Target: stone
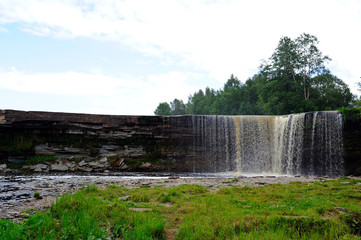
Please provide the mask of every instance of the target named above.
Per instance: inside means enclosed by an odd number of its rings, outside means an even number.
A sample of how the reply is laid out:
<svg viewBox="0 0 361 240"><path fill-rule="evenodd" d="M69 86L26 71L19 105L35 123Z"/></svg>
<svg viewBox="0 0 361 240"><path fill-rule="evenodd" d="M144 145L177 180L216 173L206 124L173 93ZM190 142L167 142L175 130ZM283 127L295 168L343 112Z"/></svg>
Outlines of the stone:
<svg viewBox="0 0 361 240"><path fill-rule="evenodd" d="M127 196L129 195L121 197L120 196L119 200L124 201L128 201L131 197L132 196Z"/></svg>
<svg viewBox="0 0 361 240"><path fill-rule="evenodd" d="M125 164L124 164L119 168L122 170L126 170L130 168Z"/></svg>
<svg viewBox="0 0 361 240"><path fill-rule="evenodd" d="M336 210L342 213L347 213L352 214L357 212L341 207L335 207Z"/></svg>
<svg viewBox="0 0 361 240"><path fill-rule="evenodd" d="M82 161L78 163L78 166L82 167L88 164L88 163L83 160Z"/></svg>
<svg viewBox="0 0 361 240"><path fill-rule="evenodd" d="M98 161L92 161L94 162L90 162L87 164L91 167L96 168L105 168L106 166L106 164L102 163L101 163Z"/></svg>
<svg viewBox="0 0 361 240"><path fill-rule="evenodd" d="M50 169L53 171L67 171L69 170L68 166L65 165L65 164L58 162L58 164L54 164L50 165Z"/></svg>
<svg viewBox="0 0 361 240"><path fill-rule="evenodd" d="M5 169L7 168L7 165L6 164L2 164L1 163L0 168Z"/></svg>
<svg viewBox="0 0 361 240"><path fill-rule="evenodd" d="M45 164L35 164L37 165L30 166L29 169L30 169L38 172L46 169L49 167Z"/></svg>
<svg viewBox="0 0 361 240"><path fill-rule="evenodd" d="M144 161L141 166L137 167L144 170L150 169L152 166L152 164L148 162L144 163Z"/></svg>
<svg viewBox="0 0 361 240"><path fill-rule="evenodd" d="M129 210L140 212L149 211L153 211L153 209L149 208L129 208Z"/></svg>
<svg viewBox="0 0 361 240"><path fill-rule="evenodd" d="M49 146L48 143L44 143L46 144L40 144L36 146L35 147L35 151L37 155L54 155L55 153L54 149L55 150L59 150L60 149L56 149Z"/></svg>
<svg viewBox="0 0 361 240"><path fill-rule="evenodd" d="M90 172L94 169L87 167L78 167L78 170L86 172Z"/></svg>
<svg viewBox="0 0 361 240"><path fill-rule="evenodd" d="M124 163L124 158L121 158L116 155L111 155L113 156L108 156L107 158L109 163L110 163L112 167L117 167L115 168L121 167Z"/></svg>
<svg viewBox="0 0 361 240"><path fill-rule="evenodd" d="M2 168L0 168L0 172L4 171L4 169Z"/></svg>
<svg viewBox="0 0 361 240"><path fill-rule="evenodd" d="M108 161L107 157L105 157L101 159L98 161L101 163L108 163Z"/></svg>

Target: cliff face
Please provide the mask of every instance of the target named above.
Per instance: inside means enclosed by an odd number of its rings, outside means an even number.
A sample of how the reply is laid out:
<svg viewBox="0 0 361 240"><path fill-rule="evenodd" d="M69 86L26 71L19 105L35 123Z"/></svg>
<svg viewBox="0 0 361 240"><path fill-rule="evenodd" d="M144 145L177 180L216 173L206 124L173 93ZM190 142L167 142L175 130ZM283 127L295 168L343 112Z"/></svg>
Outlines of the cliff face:
<svg viewBox="0 0 361 240"><path fill-rule="evenodd" d="M53 156L58 159L80 160L87 159L95 159L103 157L123 159L127 165L129 170L133 170L145 163L150 163L154 166L160 166L159 170L189 171L187 161L191 154L189 142L192 138L189 122L186 117L131 116L119 116L63 113L41 112L29 112L9 110L1 110L0 115L0 159L25 159L39 155Z"/></svg>
<svg viewBox="0 0 361 240"><path fill-rule="evenodd" d="M201 116L173 116L169 117L153 116L124 116L81 114L46 112L31 112L8 110L0 110L0 163L15 162L35 159L39 156L51 156L49 162L41 163L31 169L37 171L102 171L106 170L125 171L215 172L255 169L258 165L266 170L268 162L273 161L268 154L262 155L264 146L270 145L270 138L268 134L275 121L272 117L264 117L254 122L253 117ZM325 164L326 170L317 170L322 174L328 174L325 162L327 156L336 160L343 155L345 174L361 175L361 138L360 123L347 119L344 124L343 132L343 152L330 147L324 140L331 137L331 132L318 127L326 122L324 118L320 118L327 113L309 113L298 116L300 123L304 122L304 128L303 133L289 133L289 137L303 135L302 149L297 149L302 145L295 144L294 149L288 148L280 159L289 158L287 166L281 166L279 171L283 174L282 168L290 168L290 164L296 165L300 168L307 168L311 162L314 166L313 170L321 169ZM289 120L288 132L297 127L296 116L285 118L281 121ZM251 161L249 158L256 154L270 159L262 163L256 163L259 157ZM265 133L245 131L251 127L264 128ZM244 155L246 145L252 156ZM284 140L284 146L290 146L290 140ZM244 142L248 138L255 142L248 143ZM302 161L296 164L294 163L299 157ZM295 155L290 157L291 149ZM281 147L273 142L272 146ZM332 152L333 155L327 155L326 152ZM305 173L296 171L296 175ZM294 144L300 140L293 139Z"/></svg>
<svg viewBox="0 0 361 240"><path fill-rule="evenodd" d="M361 120L360 115L354 116L350 115L346 117L344 124L343 139L343 144L345 164L345 175L352 175L361 176Z"/></svg>

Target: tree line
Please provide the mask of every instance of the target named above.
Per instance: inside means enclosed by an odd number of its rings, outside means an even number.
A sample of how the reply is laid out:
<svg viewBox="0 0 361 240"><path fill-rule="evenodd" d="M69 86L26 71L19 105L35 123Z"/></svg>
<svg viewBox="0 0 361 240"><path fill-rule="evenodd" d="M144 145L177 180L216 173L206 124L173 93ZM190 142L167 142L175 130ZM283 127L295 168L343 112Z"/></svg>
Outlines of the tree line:
<svg viewBox="0 0 361 240"><path fill-rule="evenodd" d="M242 83L233 73L221 89L215 90L208 87L204 90L200 90L190 95L186 103L178 99L174 99L171 103L164 102L160 103L154 112L157 115L179 115L188 114L211 115L279 115L311 111L332 110L351 106L355 103L356 98L345 83L326 68L325 64L331 60L327 55L323 55L317 46L319 42L316 36L304 33L294 39L287 37L282 37L279 42L277 47L272 55L259 66L259 72Z"/></svg>

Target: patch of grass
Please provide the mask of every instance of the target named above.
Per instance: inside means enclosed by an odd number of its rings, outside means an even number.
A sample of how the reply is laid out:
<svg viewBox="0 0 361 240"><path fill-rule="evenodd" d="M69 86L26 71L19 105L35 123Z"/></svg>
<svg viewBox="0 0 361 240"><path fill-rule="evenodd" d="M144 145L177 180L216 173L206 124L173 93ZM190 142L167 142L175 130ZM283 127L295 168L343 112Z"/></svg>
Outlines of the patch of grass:
<svg viewBox="0 0 361 240"><path fill-rule="evenodd" d="M239 182L239 179L238 178L234 178L228 181L223 181L223 183L232 183Z"/></svg>
<svg viewBox="0 0 361 240"><path fill-rule="evenodd" d="M176 239L361 239L361 202L350 195L358 196L361 190L359 179L342 179L329 181L321 181L310 184L306 183L296 182L285 185L277 184L258 187L228 187L212 193L202 186L196 185L181 185L169 188L152 186L135 188L129 188L112 185L105 189L100 189L94 185L88 186L73 194L69 193L63 195L46 211L32 216L20 223L16 223L6 220L0 220L0 239L165 239L170 237L165 234L170 231ZM153 211L135 211L134 208L145 208ZM130 196L127 201L119 200L125 196Z"/></svg>
<svg viewBox="0 0 361 240"><path fill-rule="evenodd" d="M27 165L28 164L31 164L44 163L44 162L56 160L57 158L53 156L34 156L36 157L31 157L26 160Z"/></svg>
<svg viewBox="0 0 361 240"><path fill-rule="evenodd" d="M40 194L40 193L36 191L35 193L34 191L33 197L38 200L42 199L43 198Z"/></svg>

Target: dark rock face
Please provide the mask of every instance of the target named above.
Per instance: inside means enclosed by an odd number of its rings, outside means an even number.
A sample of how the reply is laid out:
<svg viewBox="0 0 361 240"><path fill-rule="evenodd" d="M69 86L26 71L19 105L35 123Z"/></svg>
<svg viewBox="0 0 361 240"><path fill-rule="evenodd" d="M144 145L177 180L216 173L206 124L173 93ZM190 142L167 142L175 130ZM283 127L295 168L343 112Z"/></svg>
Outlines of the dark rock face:
<svg viewBox="0 0 361 240"><path fill-rule="evenodd" d="M150 170L157 170L157 166L163 166L158 170L190 171L187 161L191 155L192 140L191 127L187 117L129 116L120 116L64 113L42 112L29 112L9 110L1 110L0 115L0 159L25 159L39 155L53 156L57 159L68 159L76 162L97 160L106 156L112 164L106 168L134 170L148 170L146 167L137 168L148 161L153 166ZM62 171L68 166L59 163L51 165L51 169ZM121 159L125 162L120 163Z"/></svg>
<svg viewBox="0 0 361 240"><path fill-rule="evenodd" d="M361 176L361 119L358 115L356 119L349 116L345 119L343 135L343 147L344 151L343 151L345 162L345 174L350 175Z"/></svg>
<svg viewBox="0 0 361 240"><path fill-rule="evenodd" d="M9 110L0 110L0 162L23 162L27 159L39 156L52 156L54 161L37 162L30 166L23 166L30 171L44 172L51 171L159 171L182 172L214 172L231 171L250 172L256 170L278 174L305 175L361 175L361 131L360 124L346 120L342 133L342 118L334 112L320 112L276 117L270 116L259 117L253 116L175 116L168 117L154 116L125 116L38 112L29 112ZM341 128L332 126L337 123ZM277 149L264 150L268 147ZM330 164L336 161L336 165Z"/></svg>

